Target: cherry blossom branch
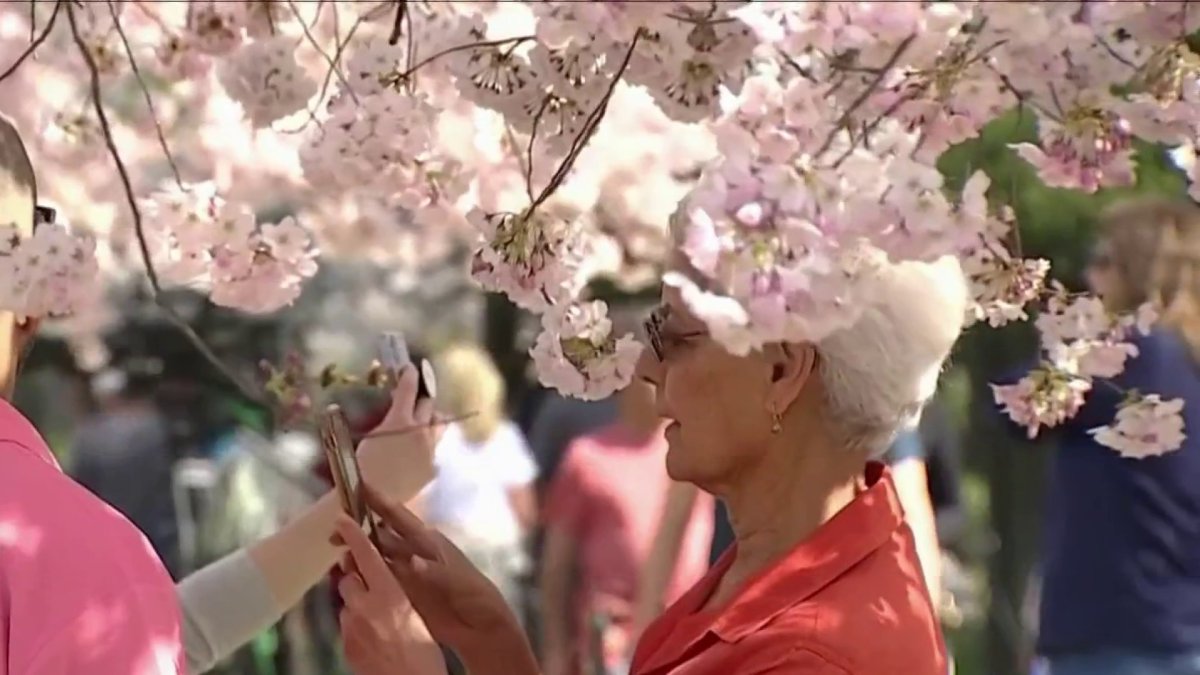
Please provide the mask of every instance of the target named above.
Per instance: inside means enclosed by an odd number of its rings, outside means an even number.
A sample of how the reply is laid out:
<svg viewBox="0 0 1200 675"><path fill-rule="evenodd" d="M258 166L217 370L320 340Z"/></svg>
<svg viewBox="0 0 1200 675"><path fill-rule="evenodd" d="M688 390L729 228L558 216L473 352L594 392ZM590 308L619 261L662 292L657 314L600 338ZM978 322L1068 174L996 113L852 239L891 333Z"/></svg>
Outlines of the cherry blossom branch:
<svg viewBox="0 0 1200 675"><path fill-rule="evenodd" d="M530 35L487 41L482 41L470 43L448 48L434 54L420 61L403 72L397 75L396 80L403 81L412 76L416 71L435 60L455 52L484 47L497 47L510 44L514 47L527 41L535 40L535 36Z"/></svg>
<svg viewBox="0 0 1200 675"><path fill-rule="evenodd" d="M388 44L393 46L397 44L402 33L403 24L407 15L408 6L407 5L407 0L396 0L397 8L392 29L388 39ZM411 21L410 19L410 35L411 33Z"/></svg>
<svg viewBox="0 0 1200 675"><path fill-rule="evenodd" d="M868 84L868 85L851 103L835 123L833 129L813 156L818 157L824 154L833 143L838 133L845 129L854 114L866 102L879 86L887 74L896 64L916 38L916 34L911 34L900 43L879 71Z"/></svg>
<svg viewBox="0 0 1200 675"><path fill-rule="evenodd" d="M138 83L151 116L156 133L157 139L171 170L177 186L183 189L183 182L177 165L169 148L150 93L136 60L135 56L119 18L112 0L106 0L114 25L123 45L133 73Z"/></svg>
<svg viewBox="0 0 1200 675"><path fill-rule="evenodd" d="M1016 98L1018 106L1018 111L1025 106L1029 106L1048 119L1061 123L1061 118L1055 114L1034 102L1028 94L1019 90L1007 75L999 70L989 63L985 62L985 66L997 76L1004 88Z"/></svg>
<svg viewBox="0 0 1200 675"><path fill-rule="evenodd" d="M143 221L127 168L116 145L110 122L103 106L99 70L78 29L73 8L67 4L67 15L74 41L89 71L92 104L102 131L107 149L116 167L131 213L136 238L155 303L173 324L177 326L200 353L251 402L270 409L269 405L255 388L247 385L237 375L209 346L197 332L162 299L160 280L154 267L145 234Z"/></svg>
<svg viewBox="0 0 1200 675"><path fill-rule="evenodd" d="M533 192L534 145L542 117L550 101L550 95L546 95L533 119L531 133L527 149L527 155L524 169L527 194L532 204L534 199Z"/></svg>
<svg viewBox="0 0 1200 675"><path fill-rule="evenodd" d="M32 39L29 45L23 53L15 60L13 64L0 75L0 83L17 70L27 58L33 55L40 45L45 42L54 26L60 9L67 0L56 0L51 16L42 31L36 38ZM33 9L31 7L31 32L32 30Z"/></svg>
<svg viewBox="0 0 1200 675"><path fill-rule="evenodd" d="M321 86L319 94L312 106L307 109L308 119L299 128L282 130L279 133L288 134L294 134L304 132L313 121L320 125L319 121L316 116L316 112L324 101L333 76L332 68L327 70ZM344 40L335 34L335 41L337 45L333 58L334 64L339 62L355 33L365 20L363 16L359 16L351 26ZM336 4L334 8L336 18Z"/></svg>
<svg viewBox="0 0 1200 675"><path fill-rule="evenodd" d="M566 178L579 154L590 140L606 113L608 104L628 66L642 34L640 28L634 35L629 47L605 94L586 120L584 127L573 143L568 153L555 172L546 186L528 209L528 213L532 212L552 195Z"/></svg>
<svg viewBox="0 0 1200 675"><path fill-rule="evenodd" d="M303 18L294 0L287 0L289 6L292 10L301 26L305 37L311 45L324 59L329 66L331 71L335 73L344 87L356 104L360 102L349 83L340 69L337 62L322 48L310 30ZM314 26L318 19L314 18Z"/></svg>

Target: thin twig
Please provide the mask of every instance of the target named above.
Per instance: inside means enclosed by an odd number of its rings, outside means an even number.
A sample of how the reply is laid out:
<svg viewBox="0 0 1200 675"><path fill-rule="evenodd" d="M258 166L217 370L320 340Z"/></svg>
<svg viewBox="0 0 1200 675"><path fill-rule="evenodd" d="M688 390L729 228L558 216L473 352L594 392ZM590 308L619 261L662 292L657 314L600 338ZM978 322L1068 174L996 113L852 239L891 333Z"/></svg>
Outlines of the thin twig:
<svg viewBox="0 0 1200 675"><path fill-rule="evenodd" d="M532 182L533 180L534 158L534 146L541 119L551 99L551 95L547 94L543 99L538 111L534 117L532 124L532 128L527 149L525 172L526 191L531 203L534 199Z"/></svg>
<svg viewBox="0 0 1200 675"><path fill-rule="evenodd" d="M131 213L135 232L146 273L156 303L172 323L176 325L193 344L197 350L251 402L270 409L256 389L245 384L215 353L190 325L162 300L160 282L152 261L144 230L144 225L127 169L116 146L111 126L103 105L99 70L79 32L72 7L67 4L67 15L74 41L89 71L92 104L102 131L108 151L117 169Z"/></svg>
<svg viewBox="0 0 1200 675"><path fill-rule="evenodd" d="M182 191L183 182L177 165L169 148L150 93L136 60L132 49L124 31L112 0L106 0L111 15L115 26L125 50L132 70L139 85L150 113L159 143L169 165L177 185Z"/></svg>
<svg viewBox="0 0 1200 675"><path fill-rule="evenodd" d="M66 0L57 0L52 13L46 25L40 34L36 38L32 40L27 48L16 60L13 64L0 75L0 82L1 82L15 72L20 65L35 52L38 48L48 37L53 28L60 9Z"/></svg>
<svg viewBox="0 0 1200 675"><path fill-rule="evenodd" d="M812 74L782 50L776 50L777 55L790 67L797 72L800 76L809 81L815 83L816 81Z"/></svg>
<svg viewBox="0 0 1200 675"><path fill-rule="evenodd" d="M345 77L341 72L336 61L325 52L313 35L300 13L294 1L295 0L287 0L288 3L301 26L305 36L312 46L325 60L333 72L337 75L343 86L357 105L360 101Z"/></svg>
<svg viewBox="0 0 1200 675"><path fill-rule="evenodd" d="M819 148L812 157L819 157L831 146L839 131L843 130L854 114L870 97L916 38L916 34L911 34L900 43L884 65L870 82L864 91L860 93L843 113L835 124L833 129Z"/></svg>
<svg viewBox="0 0 1200 675"><path fill-rule="evenodd" d="M1136 70L1138 66L1117 52L1115 48L1105 40L1101 35L1096 35L1096 40L1114 59L1130 68Z"/></svg>
<svg viewBox="0 0 1200 675"><path fill-rule="evenodd" d="M527 211L527 215L547 200L561 184L569 173L575 161L598 127L600 122L605 116L608 104L630 62L641 36L640 28L635 34L626 53L605 94L585 122L584 128L573 144L570 150L548 183Z"/></svg>
<svg viewBox="0 0 1200 675"><path fill-rule="evenodd" d="M279 132L285 134L294 134L303 132L314 122L321 123L317 120L316 112L324 102L333 74L332 68L327 71L318 96L312 107L308 108L308 120L296 129L286 129ZM337 45L333 59L335 63L339 63L344 51L349 44L355 32L364 22L364 18L360 15L351 26L344 40L339 37L335 37ZM335 11L336 17L336 4Z"/></svg>
<svg viewBox="0 0 1200 675"><path fill-rule="evenodd" d="M1019 90L1007 75L1003 73L990 64L984 65L995 74L1002 84L1017 100L1019 113L1026 106L1031 107L1040 114L1048 119L1061 123L1061 118L1057 115L1047 110L1035 102L1025 93Z"/></svg>
<svg viewBox="0 0 1200 675"><path fill-rule="evenodd" d="M408 11L407 0L396 0L397 4L397 8L392 29L388 39L388 44L394 46L397 44L402 33L403 25ZM410 22L410 33L412 32L411 27L411 19Z"/></svg>
<svg viewBox="0 0 1200 675"><path fill-rule="evenodd" d="M397 80L402 81L408 78L419 69L431 62L446 55L460 51L477 48L496 47L512 43L518 44L535 39L535 36L522 36L518 37L487 41L482 41L460 45L442 50L422 60L398 75Z"/></svg>

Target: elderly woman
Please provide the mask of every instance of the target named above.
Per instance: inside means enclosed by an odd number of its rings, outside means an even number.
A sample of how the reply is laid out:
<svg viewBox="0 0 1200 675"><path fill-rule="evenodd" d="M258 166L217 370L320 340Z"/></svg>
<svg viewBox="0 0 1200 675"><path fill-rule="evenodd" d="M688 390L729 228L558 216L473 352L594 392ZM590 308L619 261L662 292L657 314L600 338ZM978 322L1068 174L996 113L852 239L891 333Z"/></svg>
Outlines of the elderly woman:
<svg viewBox="0 0 1200 675"><path fill-rule="evenodd" d="M737 540L710 572L645 630L630 668L634 674L826 673L942 675L948 671L944 647L912 537L887 468L874 460L934 391L940 367L961 330L966 300L965 285L955 260L884 265L874 276L870 303L855 324L816 343L775 344L741 357L731 354L714 341L674 288L664 290L664 303L647 326L650 346L639 365L640 376L655 386L658 413L669 420L667 466L672 479L695 484L727 504ZM404 510L376 496L375 507L391 528L381 544L391 570L352 524L343 522L338 533L349 546L358 574L348 576L343 589L349 610L375 629L345 634L363 656L356 664L361 675L407 672L383 666L417 654L411 633L397 630L396 609L381 609L374 594L393 592L398 582L434 638L458 650L472 673L535 673L537 668L501 598L445 539L430 532Z"/></svg>

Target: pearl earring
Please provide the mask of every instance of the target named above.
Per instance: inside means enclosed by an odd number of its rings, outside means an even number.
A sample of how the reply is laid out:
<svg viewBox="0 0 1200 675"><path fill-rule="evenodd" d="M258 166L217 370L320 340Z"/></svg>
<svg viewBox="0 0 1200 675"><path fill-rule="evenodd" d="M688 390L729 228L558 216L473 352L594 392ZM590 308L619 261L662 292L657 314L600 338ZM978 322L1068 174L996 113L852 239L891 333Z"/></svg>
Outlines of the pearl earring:
<svg viewBox="0 0 1200 675"><path fill-rule="evenodd" d="M781 416L778 411L772 409L772 417L773 423L771 429L771 434L779 434L782 430L782 423Z"/></svg>

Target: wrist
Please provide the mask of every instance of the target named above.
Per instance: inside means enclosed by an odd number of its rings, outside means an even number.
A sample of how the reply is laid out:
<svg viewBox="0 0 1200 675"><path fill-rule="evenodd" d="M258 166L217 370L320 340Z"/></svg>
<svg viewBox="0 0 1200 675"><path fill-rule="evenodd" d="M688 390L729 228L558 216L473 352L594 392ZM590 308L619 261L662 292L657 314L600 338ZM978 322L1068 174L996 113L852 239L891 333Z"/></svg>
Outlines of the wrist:
<svg viewBox="0 0 1200 675"><path fill-rule="evenodd" d="M514 621L492 630L461 646L458 654L471 675L539 675L540 670L532 649L519 625Z"/></svg>

